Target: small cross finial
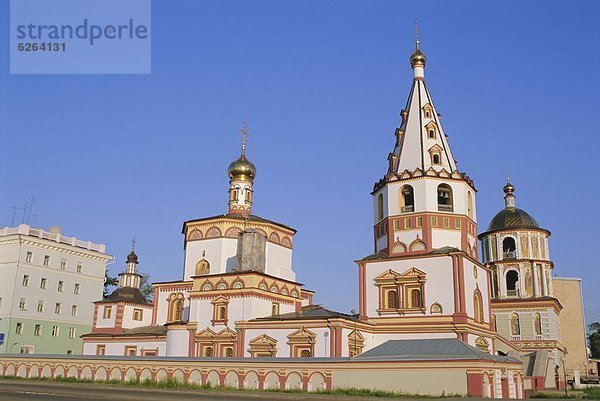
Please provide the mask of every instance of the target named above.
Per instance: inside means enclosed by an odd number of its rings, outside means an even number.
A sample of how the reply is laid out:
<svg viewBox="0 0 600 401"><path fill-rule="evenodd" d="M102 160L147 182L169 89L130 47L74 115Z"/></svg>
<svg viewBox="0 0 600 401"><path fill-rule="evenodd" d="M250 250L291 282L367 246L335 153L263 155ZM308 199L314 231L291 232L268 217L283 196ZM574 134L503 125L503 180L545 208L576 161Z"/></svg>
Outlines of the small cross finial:
<svg viewBox="0 0 600 401"><path fill-rule="evenodd" d="M419 38L419 31L418 20L415 20L415 31L416 45L416 49L419 50L420 43Z"/></svg>
<svg viewBox="0 0 600 401"><path fill-rule="evenodd" d="M242 155L245 155L246 146L246 142L247 138L249 135L247 128L247 121L244 121L241 130L240 128L240 132L242 137Z"/></svg>
<svg viewBox="0 0 600 401"><path fill-rule="evenodd" d="M507 161L507 165L506 172L507 183L510 182L510 170L509 161Z"/></svg>
<svg viewBox="0 0 600 401"><path fill-rule="evenodd" d="M132 251L135 251L135 247L137 243L135 236L134 236L132 240L131 239L132 247Z"/></svg>

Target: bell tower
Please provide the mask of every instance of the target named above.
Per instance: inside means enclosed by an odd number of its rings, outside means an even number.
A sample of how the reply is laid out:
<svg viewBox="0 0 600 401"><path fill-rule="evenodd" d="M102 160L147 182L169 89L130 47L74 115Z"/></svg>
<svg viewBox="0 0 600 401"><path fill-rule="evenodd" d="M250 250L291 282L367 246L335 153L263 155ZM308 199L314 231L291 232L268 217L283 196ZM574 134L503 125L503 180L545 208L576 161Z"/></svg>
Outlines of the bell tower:
<svg viewBox="0 0 600 401"><path fill-rule="evenodd" d="M425 82L425 71L426 58L417 39L415 49L409 60L413 71L413 81L406 107L401 112L401 126L395 130L395 143L393 151L388 156L388 169L386 175L374 185L372 194L374 201L374 251L392 255L423 253L446 247L456 248L477 259L477 233L474 183L467 175L459 171L438 113Z"/></svg>
<svg viewBox="0 0 600 401"><path fill-rule="evenodd" d="M248 215L253 214L251 210L253 193L252 187L254 179L256 175L256 167L246 157L246 142L248 134L247 125L245 121L240 131L242 138L241 156L229 165L228 174L230 178L229 199L229 205L228 214L235 214Z"/></svg>

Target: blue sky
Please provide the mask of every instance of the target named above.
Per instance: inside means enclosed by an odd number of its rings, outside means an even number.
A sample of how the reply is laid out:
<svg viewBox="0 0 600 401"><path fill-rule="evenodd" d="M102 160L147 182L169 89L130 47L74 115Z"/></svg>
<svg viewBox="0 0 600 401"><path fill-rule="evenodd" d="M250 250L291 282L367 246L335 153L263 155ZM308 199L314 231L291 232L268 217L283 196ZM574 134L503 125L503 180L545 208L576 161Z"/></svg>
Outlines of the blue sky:
<svg viewBox="0 0 600 401"><path fill-rule="evenodd" d="M517 194L517 205L531 213L542 226L552 231L550 249L557 276L583 277L587 320L600 321L599 264L595 250L599 241L600 61L599 1L572 1L568 7L558 1L475 2L325 1L321 2L239 1L215 2L154 0L152 7L152 75L8 75L8 41L0 42L0 226L10 225L13 206L22 207L26 198L34 196L34 226L61 225L64 234L107 244L109 252L117 257L111 273L120 272L134 234L137 239L141 270L151 273L155 282L181 278L183 255L182 221L227 212L227 164L239 155L239 128L245 117L249 124L248 156L258 168L254 213L298 228L293 261L298 279L317 292L316 301L346 313L357 303L357 271L353 261L372 252L372 218L370 193L373 183L385 173L387 155L392 149L400 111L407 99L412 77L408 58L414 47L414 19L420 20L422 48L428 58L426 79L459 166L476 181L479 230L483 231L494 214L503 207L502 190L508 160ZM0 38L8 35L8 0L0 0Z"/></svg>

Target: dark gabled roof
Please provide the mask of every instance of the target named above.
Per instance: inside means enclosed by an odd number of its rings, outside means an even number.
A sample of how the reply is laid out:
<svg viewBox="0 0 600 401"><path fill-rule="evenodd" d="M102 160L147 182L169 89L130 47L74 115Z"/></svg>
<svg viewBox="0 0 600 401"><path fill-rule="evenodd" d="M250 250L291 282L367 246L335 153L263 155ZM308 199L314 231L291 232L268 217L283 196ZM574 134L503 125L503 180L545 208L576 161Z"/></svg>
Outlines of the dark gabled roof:
<svg viewBox="0 0 600 401"><path fill-rule="evenodd" d="M423 253L419 253L413 256L436 255L440 255L452 253L457 252L464 252L457 248L453 247L446 246L444 247L431 250L433 251ZM382 252L378 252L367 256L354 262L370 261L383 260L392 258L396 258L399 256L391 256L386 254Z"/></svg>
<svg viewBox="0 0 600 401"><path fill-rule="evenodd" d="M80 337L92 338L95 337L139 337L148 336L150 337L165 336L167 332L167 327L162 325L156 325L154 326L144 326L131 329L125 329L120 333L94 333L86 334Z"/></svg>
<svg viewBox="0 0 600 401"><path fill-rule="evenodd" d="M491 355L459 340L450 338L448 339L427 339L405 340L390 340L355 357L358 360L378 360L382 361L389 360L472 360L481 360L520 363L519 360L511 357L503 356Z"/></svg>
<svg viewBox="0 0 600 401"><path fill-rule="evenodd" d="M140 304L149 305L149 304L138 288L126 287L119 287L114 291L107 297L102 300L96 302L124 302Z"/></svg>
<svg viewBox="0 0 600 401"><path fill-rule="evenodd" d="M197 222L215 219L220 218L224 218L243 221L250 221L259 222L277 225L292 231L295 233L298 231L293 228L284 224L270 220L254 215L228 214L223 214L219 215L185 221L183 226L182 233L188 223Z"/></svg>
<svg viewBox="0 0 600 401"><path fill-rule="evenodd" d="M253 319L249 321L273 321L296 320L302 320L327 319L338 318L355 321L359 319L357 315L345 314L327 309L319 305L309 305L301 308L301 312L294 312L258 318Z"/></svg>

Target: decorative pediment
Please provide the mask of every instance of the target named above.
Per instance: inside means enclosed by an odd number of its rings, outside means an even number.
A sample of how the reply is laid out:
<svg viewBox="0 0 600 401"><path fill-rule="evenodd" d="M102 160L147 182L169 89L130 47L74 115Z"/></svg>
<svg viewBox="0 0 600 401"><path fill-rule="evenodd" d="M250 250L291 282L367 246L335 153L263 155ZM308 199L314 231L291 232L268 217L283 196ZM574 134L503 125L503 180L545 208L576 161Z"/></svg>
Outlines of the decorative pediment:
<svg viewBox="0 0 600 401"><path fill-rule="evenodd" d="M214 335L215 337L224 338L235 338L237 337L237 333L228 327L226 327Z"/></svg>
<svg viewBox="0 0 600 401"><path fill-rule="evenodd" d="M301 328L289 334L288 337L289 343L310 343L312 344L316 342L316 334L302 326Z"/></svg>
<svg viewBox="0 0 600 401"><path fill-rule="evenodd" d="M425 242L418 238L418 237L410 244L409 248L410 252L415 252L424 251L426 250L426 246Z"/></svg>
<svg viewBox="0 0 600 401"><path fill-rule="evenodd" d="M401 274L400 276L405 277L416 277L420 278L422 277L426 277L426 273L414 267L412 267Z"/></svg>
<svg viewBox="0 0 600 401"><path fill-rule="evenodd" d="M265 334L263 334L249 341L250 346L258 346L262 345L269 346L275 345L277 344L277 340Z"/></svg>
<svg viewBox="0 0 600 401"><path fill-rule="evenodd" d="M437 172L432 168L434 167L430 167L430 168L426 170L425 174L428 176L437 176Z"/></svg>
<svg viewBox="0 0 600 401"><path fill-rule="evenodd" d="M395 278L399 276L400 274L396 272L391 269L388 269L383 273L376 277L375 280L380 280L384 279Z"/></svg>
<svg viewBox="0 0 600 401"><path fill-rule="evenodd" d="M229 303L229 298L228 298L224 296L218 296L211 301L211 304L215 305L218 304L224 304Z"/></svg>
<svg viewBox="0 0 600 401"><path fill-rule="evenodd" d="M425 125L425 126L428 130L431 129L437 130L438 126L435 121L432 121Z"/></svg>
<svg viewBox="0 0 600 401"><path fill-rule="evenodd" d="M438 144L434 144L433 146L429 148L428 152L431 154L441 154L443 150Z"/></svg>
<svg viewBox="0 0 600 401"><path fill-rule="evenodd" d="M196 337L207 338L211 338L217 334L212 330L210 328L206 328L195 334Z"/></svg>

